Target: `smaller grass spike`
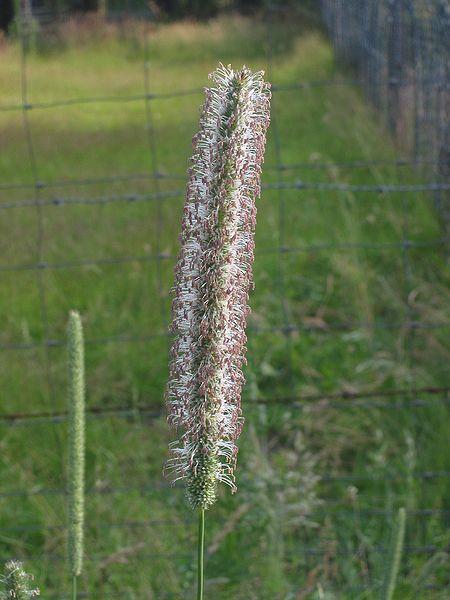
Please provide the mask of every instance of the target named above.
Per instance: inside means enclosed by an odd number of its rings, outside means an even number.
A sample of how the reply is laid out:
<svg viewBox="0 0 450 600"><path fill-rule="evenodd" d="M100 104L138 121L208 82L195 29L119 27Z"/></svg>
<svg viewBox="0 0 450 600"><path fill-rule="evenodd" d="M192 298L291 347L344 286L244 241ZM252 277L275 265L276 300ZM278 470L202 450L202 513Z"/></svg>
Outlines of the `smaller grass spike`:
<svg viewBox="0 0 450 600"><path fill-rule="evenodd" d="M7 562L4 569L4 576L0 579L4 589L0 593L0 600L29 600L30 598L34 598L40 595L39 588L31 589L31 583L34 578L23 569L23 564L19 561L10 560L12 561Z"/></svg>
<svg viewBox="0 0 450 600"><path fill-rule="evenodd" d="M84 529L84 481L85 459L85 388L83 331L80 317L77 312L71 311L69 316L68 331L68 411L69 419L68 484L68 527L69 535L68 544L69 566L72 578L72 597L76 599L76 588L77 578L82 571L83 559Z"/></svg>

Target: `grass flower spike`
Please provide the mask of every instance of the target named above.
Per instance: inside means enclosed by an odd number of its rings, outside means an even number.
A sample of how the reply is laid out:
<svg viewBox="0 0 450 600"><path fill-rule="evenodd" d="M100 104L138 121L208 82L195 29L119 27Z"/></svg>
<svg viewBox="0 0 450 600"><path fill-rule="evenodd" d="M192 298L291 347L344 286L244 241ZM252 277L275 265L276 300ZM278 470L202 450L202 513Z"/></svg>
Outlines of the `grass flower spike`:
<svg viewBox="0 0 450 600"><path fill-rule="evenodd" d="M31 589L31 583L34 577L24 571L22 563L18 561L10 561L5 564L4 575L1 579L3 586L3 591L0 592L0 600L28 600L37 597L40 593L38 589Z"/></svg>
<svg viewBox="0 0 450 600"><path fill-rule="evenodd" d="M82 326L80 317L77 312L72 311L69 316L68 331L68 385L69 444L68 485L68 498L69 564L72 576L73 597L76 597L76 578L81 574L83 559L84 498L85 439L85 392L84 369L84 350Z"/></svg>
<svg viewBox="0 0 450 600"><path fill-rule="evenodd" d="M193 508L207 509L215 502L218 481L227 484L235 491L234 471L237 452L236 442L243 425L240 404L241 389L244 381L242 373L246 341L245 326L248 313L248 295L252 282L253 242L256 212L255 200L260 194L260 177L265 145L265 135L269 122L270 90L261 72L253 73L245 67L238 71L222 65L210 75L214 85L207 89L197 134L193 140L193 155L190 167L181 236L181 249L175 271L172 331L175 337L171 352L170 376L167 391L168 423L182 433L180 439L172 444L168 469L172 471L175 479L186 479L187 497Z"/></svg>

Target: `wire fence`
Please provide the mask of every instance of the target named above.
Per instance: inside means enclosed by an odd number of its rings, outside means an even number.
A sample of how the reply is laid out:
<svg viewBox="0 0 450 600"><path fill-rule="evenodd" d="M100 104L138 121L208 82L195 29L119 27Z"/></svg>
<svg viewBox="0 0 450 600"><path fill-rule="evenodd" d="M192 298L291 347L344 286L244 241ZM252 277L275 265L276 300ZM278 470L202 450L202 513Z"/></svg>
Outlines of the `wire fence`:
<svg viewBox="0 0 450 600"><path fill-rule="evenodd" d="M391 131L403 146L410 149L415 156L420 156L426 148L427 155L438 161L433 170L436 180L448 180L450 159L450 127L448 113L450 94L449 88L448 33L450 29L450 12L446 0L393 0L350 2L343 0L323 0L322 5L325 21L333 42L336 54L343 61L356 69L367 97L383 115ZM448 229L450 221L450 207L448 196L436 194L435 199L436 205Z"/></svg>
<svg viewBox="0 0 450 600"><path fill-rule="evenodd" d="M410 295L414 286L412 253L443 252L448 248L450 213L448 206L448 130L448 42L445 37L449 16L443 1L417 2L410 0L374 2L322 1L322 10L338 59L353 66L352 76L274 84L271 131L274 148L272 161L264 169L273 178L262 187L278 196L277 239L273 246L256 249L256 257L272 254L279 259L277 272L272 283L278 295L281 316L279 324L263 326L249 325L249 335L278 333L283 337L287 382L296 378L294 336L309 333L326 336L329 332L390 331L404 337L407 360L413 357L418 331L447 331L450 323L438 317L425 320L411 308ZM1 105L0 114L21 114L26 150L33 181L2 181L0 211L33 211L36 223L34 261L0 264L0 274L32 273L35 278L42 336L25 340L6 335L0 346L6 360L9 353L43 349L48 401L46 410L7 410L0 412L0 427L49 427L66 421L66 412L58 407L52 350L64 347L65 338L56 336L51 326L46 272L97 266L155 263L161 329L87 336L86 346L138 344L158 340L169 341L164 275L176 256L164 248L165 207L182 199L184 174L168 172L161 168L158 153L159 136L154 117L154 102L200 94L198 88L159 93L152 90L149 33L145 28L141 94L67 98L35 102L29 90L30 65L28 60L33 14L29 0L23 0L19 29L21 37L21 102ZM66 107L99 104L124 104L143 101L147 137L148 171L90 177L45 179L41 176L31 115ZM366 251L402 255L400 275L404 284L403 315L394 319L303 321L293 316L288 296L288 271L284 257L304 253L313 256L329 252ZM335 86L360 89L384 116L393 136L399 140L403 157L394 159L357 157L346 161L283 162L283 135L279 115L287 94ZM44 254L44 241L47 235L44 210L49 207L62 212L72 206L113 205L124 211L139 203L156 204L152 253L104 256L48 261ZM353 194L359 203L369 196L399 204L404 218L401 237L397 240L324 242L293 245L289 233L288 203L301 203L309 192L317 193L331 212L343 194ZM364 390L334 389L328 392L245 396L246 409L267 407L322 411L376 410L409 411L449 406L450 386L438 382L424 387L411 380L407 387L368 387ZM410 481L424 482L448 481L450 471L429 466L406 474L395 470L381 474L323 473L318 479L321 484ZM87 410L89 419L120 419L147 422L164 416L161 400L155 393L138 402L90 405ZM447 229L423 240L413 234L409 217L410 203L431 195ZM362 183L341 182L329 173L335 168L350 173L384 167L395 173L412 169L421 179L403 183L387 181ZM88 495L162 494L170 486L156 482L148 485L131 484L88 489ZM39 486L33 489L19 488L1 490L0 499L66 496L65 487ZM65 524L44 525L28 523L0 526L0 535L64 531ZM274 54L273 23L281 8L273 5L266 12L268 80L274 78ZM137 529L158 525L171 526L168 519L125 520L98 523L98 528ZM423 520L439 518L448 523L449 509L427 506L409 510L410 518ZM334 518L354 513L353 509L333 508L329 498L325 509L310 513L311 518ZM443 547L427 541L422 545L406 545L405 555L434 554ZM149 554L146 547L135 559L190 560L190 554ZM360 518L386 518L395 514L393 509L365 508L358 511ZM127 193L89 194L89 188L127 183ZM302 548L303 555L316 556L328 553L326 549L307 545ZM46 552L40 558L51 561L64 561L63 554ZM152 182L151 192L133 191L133 184ZM64 194L64 188L80 186L87 191L81 195ZM423 589L446 590L446 584L423 583ZM339 548L335 554L354 556L359 550ZM386 546L370 546L370 553L384 554ZM94 555L89 558L100 563L106 556ZM25 197L8 196L16 192L25 193ZM357 590L374 589L370 583ZM178 187L166 190L164 183ZM95 596L81 593L79 598Z"/></svg>
<svg viewBox="0 0 450 600"><path fill-rule="evenodd" d="M270 404L284 406L291 408L302 408L313 405L318 411L340 408L373 408L391 410L396 410L411 407L421 407L439 403L444 405L450 403L450 387L441 387L431 388L415 388L413 395L410 389L406 390L397 389L372 392L354 392L346 391L299 396L284 397L254 398L245 398L246 407ZM86 409L87 418L130 418L143 416L147 419L163 417L164 411L157 407L157 402L153 401L146 404L142 404L110 407L104 406L91 406ZM52 412L43 411L39 412L16 412L0 414L0 422L18 425L39 423L43 424L64 422L67 418L67 411L58 411Z"/></svg>

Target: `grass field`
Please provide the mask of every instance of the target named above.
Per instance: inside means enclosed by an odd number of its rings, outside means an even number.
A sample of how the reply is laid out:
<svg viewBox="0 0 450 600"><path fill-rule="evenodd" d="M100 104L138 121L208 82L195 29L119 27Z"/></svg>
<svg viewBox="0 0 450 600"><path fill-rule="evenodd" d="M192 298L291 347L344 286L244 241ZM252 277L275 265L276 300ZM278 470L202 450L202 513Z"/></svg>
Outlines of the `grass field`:
<svg viewBox="0 0 450 600"><path fill-rule="evenodd" d="M27 102L37 106L26 112L36 161L32 164L21 110L0 111L1 178L0 277L2 414L64 410L66 402L65 329L69 308L79 309L85 325L89 407L130 407L127 416L88 419L86 564L81 587L90 599L192 598L195 580L195 520L179 488L171 489L161 476L169 435L163 416L152 418L162 405L167 369L167 332L173 264L177 251L185 173L207 75L219 62L266 69L275 91L256 237L255 290L252 295L244 403L246 422L240 445L237 496L222 490L220 501L207 517L207 598L221 600L378 598L389 564L389 551L397 508L408 510L406 540L396 598L448 598L449 424L445 394L414 393L415 388L448 386L448 279L442 235L431 195L288 188L295 181L353 184L415 184L430 178L416 167L377 164L353 169L319 164L352 161L390 161L402 156L356 85L294 86L301 81L344 80L323 32L294 18L277 21L272 26L273 60L268 70L268 33L265 23L230 16L205 25L186 23L151 28L146 49L141 25L131 22L101 30L94 24L66 24L61 43L27 55ZM37 578L44 598L67 598L69 578L63 568L66 549L64 488L66 423L36 419L13 424L0 421L0 558L23 557ZM0 47L1 107L21 105L20 52L14 43ZM260 399L322 396L343 391L363 394L363 402L347 399L263 404ZM394 388L411 391L385 398L375 395ZM199 91L171 97L173 91ZM35 191L35 180L46 183ZM132 193L141 200L125 200ZM148 91L157 96L146 102Z"/></svg>

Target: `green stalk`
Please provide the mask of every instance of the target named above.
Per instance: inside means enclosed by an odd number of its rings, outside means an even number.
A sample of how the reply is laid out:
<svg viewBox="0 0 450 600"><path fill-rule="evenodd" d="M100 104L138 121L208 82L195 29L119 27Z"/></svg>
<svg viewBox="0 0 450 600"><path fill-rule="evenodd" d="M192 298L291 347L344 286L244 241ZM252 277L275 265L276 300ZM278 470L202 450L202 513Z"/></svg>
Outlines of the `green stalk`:
<svg viewBox="0 0 450 600"><path fill-rule="evenodd" d="M204 548L205 526L205 513L204 509L199 509L199 518L198 541L198 570L197 572L198 576L197 583L198 581L197 590L197 600L203 600L204 576Z"/></svg>
<svg viewBox="0 0 450 600"><path fill-rule="evenodd" d="M383 599L386 600L392 600L396 586L397 580L403 549L405 531L406 515L405 507L399 508L396 526L396 530L392 548L390 569L385 583Z"/></svg>
<svg viewBox="0 0 450 600"><path fill-rule="evenodd" d="M75 575L73 575L72 582L72 600L77 600L77 576Z"/></svg>

